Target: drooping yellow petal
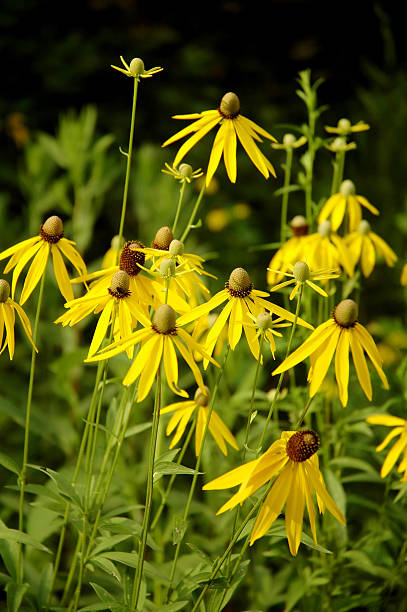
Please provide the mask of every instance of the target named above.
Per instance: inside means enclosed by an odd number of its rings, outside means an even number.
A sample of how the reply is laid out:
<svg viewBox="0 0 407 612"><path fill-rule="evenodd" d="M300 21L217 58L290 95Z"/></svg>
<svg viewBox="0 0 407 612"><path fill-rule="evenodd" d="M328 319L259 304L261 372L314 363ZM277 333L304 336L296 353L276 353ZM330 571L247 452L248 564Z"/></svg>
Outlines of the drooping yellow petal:
<svg viewBox="0 0 407 612"><path fill-rule="evenodd" d="M141 402L148 394L151 388L161 361L163 350L163 335L157 334L154 342L150 348L150 355L147 359L142 368L138 385L137 402ZM130 370L123 381L123 385L131 384L129 376Z"/></svg>
<svg viewBox="0 0 407 612"><path fill-rule="evenodd" d="M74 246L76 244L72 241L70 241L63 237L58 241L57 246L71 263L75 268L82 277L87 274L86 264L79 253Z"/></svg>
<svg viewBox="0 0 407 612"><path fill-rule="evenodd" d="M135 332L128 338L115 342L108 346L102 349L99 354L85 360L85 362L91 362L108 359L126 350L129 346L134 345L139 342L143 341L155 334L151 329L142 329Z"/></svg>
<svg viewBox="0 0 407 612"><path fill-rule="evenodd" d="M224 125L226 126L225 131L225 137L223 151L225 164L228 176L231 182L234 183L236 182L237 171L236 152L236 133L234 128L234 124L233 120L225 120Z"/></svg>
<svg viewBox="0 0 407 612"><path fill-rule="evenodd" d="M386 263L389 267L393 267L394 264L397 259L397 255L395 253L383 239L379 236L373 232L369 232L369 236L372 241L376 246L379 252L385 259Z"/></svg>
<svg viewBox="0 0 407 612"><path fill-rule="evenodd" d="M402 435L399 440L395 443L388 453L382 466L380 475L383 479L391 470L395 464L401 453L406 446L406 440Z"/></svg>
<svg viewBox="0 0 407 612"><path fill-rule="evenodd" d="M406 420L401 418L390 415L384 414L376 415L371 416L366 419L367 422L372 424L388 426L392 427L401 426L406 426L407 422Z"/></svg>
<svg viewBox="0 0 407 612"><path fill-rule="evenodd" d="M194 407L196 403L194 400L188 400L186 401L179 401L171 404L165 407L160 409L160 414L167 414L173 412L175 412L192 407Z"/></svg>
<svg viewBox="0 0 407 612"><path fill-rule="evenodd" d="M361 262L361 266L363 274L366 277L370 276L374 268L376 257L375 250L372 242L368 236L363 236L362 239Z"/></svg>
<svg viewBox="0 0 407 612"><path fill-rule="evenodd" d="M214 127L221 121L221 117L219 114L213 118L211 118L192 136L181 146L177 153L173 163L174 167L178 165L183 158L197 143L200 140Z"/></svg>
<svg viewBox="0 0 407 612"><path fill-rule="evenodd" d="M218 167L222 154L224 147L225 140L226 122L221 124L214 140L209 160L206 178L206 186L209 185Z"/></svg>
<svg viewBox="0 0 407 612"><path fill-rule="evenodd" d="M328 294L321 288L310 280L306 280L305 283L318 293L324 297L328 297Z"/></svg>
<svg viewBox="0 0 407 612"><path fill-rule="evenodd" d="M355 335L351 329L350 338L350 345L354 364L359 382L367 398L371 401L372 399L372 388L371 383L370 376L367 365L362 346L360 344L358 339Z"/></svg>
<svg viewBox="0 0 407 612"><path fill-rule="evenodd" d="M340 194L340 198L338 198L332 211L331 220L331 227L333 231L336 231L340 226L343 220L345 213L347 201L347 198Z"/></svg>
<svg viewBox="0 0 407 612"><path fill-rule="evenodd" d="M210 421L209 426L210 431L218 445L222 450L219 440L222 439L226 440L234 449L238 450L239 447L235 438L230 430L215 411L213 411L211 417ZM225 446L224 453L227 456L227 449Z"/></svg>
<svg viewBox="0 0 407 612"><path fill-rule="evenodd" d="M334 354L342 328L336 325L323 348L317 358L313 363L310 389L310 397L313 397L317 393L328 370Z"/></svg>
<svg viewBox="0 0 407 612"><path fill-rule="evenodd" d="M176 354L174 346L172 341L169 336L164 337L163 358L165 371L167 382L170 388L174 393L183 397L188 397L188 393L184 390L178 387L178 363Z"/></svg>
<svg viewBox="0 0 407 612"><path fill-rule="evenodd" d="M341 524L346 525L345 519L343 515L328 492L325 485L322 475L317 466L310 461L304 462L304 468L305 474L318 496L322 501L324 505L329 511Z"/></svg>
<svg viewBox="0 0 407 612"><path fill-rule="evenodd" d="M172 339L182 356L191 370L199 387L204 390L205 386L203 380L202 375L194 359L192 354L188 348L175 336L171 336Z"/></svg>
<svg viewBox="0 0 407 612"><path fill-rule="evenodd" d="M403 433L403 432L405 428L404 426L402 427L396 427L389 432L384 439L381 444L380 444L376 447L376 451L379 452L384 449L393 438Z"/></svg>
<svg viewBox="0 0 407 612"><path fill-rule="evenodd" d="M233 351L237 344L240 339L242 332L242 313L241 298L235 298L232 300L233 304L230 315L228 331L228 337L230 346Z"/></svg>
<svg viewBox="0 0 407 612"><path fill-rule="evenodd" d="M14 355L15 347L15 336L14 332L15 318L15 314L13 309L6 303L0 303L3 312L2 312L6 330L6 339L5 344L8 344L8 348L10 360L12 360Z"/></svg>
<svg viewBox="0 0 407 612"><path fill-rule="evenodd" d="M102 314L100 316L96 327L88 353L88 358L92 356L96 353L99 348L105 337L110 323L112 312L114 305L113 299L108 295L105 300L105 305L103 308Z"/></svg>
<svg viewBox="0 0 407 612"><path fill-rule="evenodd" d="M239 139L247 154L253 163L263 175L267 180L269 176L269 172L261 156L260 151L256 145L252 137L248 133L244 121L242 123L242 117L238 116L233 120L236 132Z"/></svg>
<svg viewBox="0 0 407 612"><path fill-rule="evenodd" d="M228 302L224 307L222 311L217 318L215 322L209 331L206 342L205 349L207 353L211 354L215 345L224 326L230 314L234 304L234 300L239 298L231 298Z"/></svg>
<svg viewBox="0 0 407 612"><path fill-rule="evenodd" d="M132 301L131 297L118 300L118 318L119 338L116 339L127 338L131 334L133 326L132 325L132 313L129 307ZM127 349L127 356L132 359L134 351L134 346L132 346Z"/></svg>
<svg viewBox="0 0 407 612"><path fill-rule="evenodd" d="M56 244L52 244L51 249L53 261L53 266L55 275L59 289L66 301L74 300L74 295L72 289L68 273L64 262L60 252Z"/></svg>
<svg viewBox="0 0 407 612"><path fill-rule="evenodd" d="M335 359L335 374L338 386L340 400L343 406L346 406L348 401L349 366L349 353L350 335L352 332L346 329L342 329L340 333L337 345Z"/></svg>
<svg viewBox="0 0 407 612"><path fill-rule="evenodd" d="M362 345L365 350L366 351L386 389L389 389L388 381L384 372L381 366L382 364L382 360L373 339L369 333L360 323L356 323L353 329Z"/></svg>
<svg viewBox="0 0 407 612"><path fill-rule="evenodd" d="M32 262L27 273L20 298L20 305L23 305L35 288L45 271L49 253L49 244L43 242Z"/></svg>
<svg viewBox="0 0 407 612"><path fill-rule="evenodd" d="M177 115L172 118L179 119L192 119L196 118L197 120L192 123L179 131L172 136L164 142L161 146L165 147L190 134L198 131L203 128L216 117L220 122L221 118L217 110L211 112L211 114L206 114L202 117L200 113L187 115ZM174 167L178 164L174 163Z"/></svg>
<svg viewBox="0 0 407 612"><path fill-rule="evenodd" d="M258 459L255 459L227 472L211 481L203 486L203 490L215 490L235 487L245 481L249 476L258 462Z"/></svg>
<svg viewBox="0 0 407 612"><path fill-rule="evenodd" d="M296 316L289 311L281 307L260 297L254 296L252 299L255 304L270 312L272 312L278 316L284 319L294 322L295 317ZM300 325L309 329L314 329L312 325L311 325L301 318L297 316L297 325Z"/></svg>
<svg viewBox="0 0 407 612"><path fill-rule="evenodd" d="M368 201L364 196L358 195L357 196L353 196L358 200L361 205L368 209L371 213L375 215L379 215L380 214L379 210Z"/></svg>
<svg viewBox="0 0 407 612"><path fill-rule="evenodd" d="M190 311L185 314L181 315L177 320L177 325L183 326L188 323L208 313L222 303L228 298L228 294L227 290L222 290L213 296L209 301L194 308Z"/></svg>
<svg viewBox="0 0 407 612"><path fill-rule="evenodd" d="M18 252L18 251L25 252L33 245L41 240L41 236L36 236L31 238L27 239L16 244L0 253L0 261L7 258L12 255Z"/></svg>
<svg viewBox="0 0 407 612"><path fill-rule="evenodd" d="M316 523L315 514L316 516L314 504L312 498L313 488L311 484L307 480L304 468L304 464L302 462L299 466L299 474L302 480L304 489L307 508L311 529L312 534L315 545L317 545Z"/></svg>
<svg viewBox="0 0 407 612"><path fill-rule="evenodd" d="M30 259L35 255L45 246L43 240L37 241L25 251L20 254L18 261L14 269L13 273L11 291L12 298L14 299L15 291L19 276L21 272ZM6 267L5 272L8 271Z"/></svg>
<svg viewBox="0 0 407 612"><path fill-rule="evenodd" d="M302 479L300 473L301 463L297 464L293 463L291 467L293 471L293 477L291 489L287 498L285 514L285 522L287 537L291 554L294 556L296 555L299 547L302 533L303 518L305 503L305 493Z"/></svg>
<svg viewBox="0 0 407 612"><path fill-rule="evenodd" d="M171 430L174 429L174 425L177 424L177 429L173 438L170 444L170 449L174 448L181 438L185 431L187 425L195 409L195 405L191 408L187 408L179 413L175 413L169 424L167 428L166 434L169 435L171 434L169 427L171 422Z"/></svg>
<svg viewBox="0 0 407 612"><path fill-rule="evenodd" d="M318 217L318 225L324 221L329 217L342 197L344 197L340 193L336 193L331 196L326 202L322 208L320 213Z"/></svg>

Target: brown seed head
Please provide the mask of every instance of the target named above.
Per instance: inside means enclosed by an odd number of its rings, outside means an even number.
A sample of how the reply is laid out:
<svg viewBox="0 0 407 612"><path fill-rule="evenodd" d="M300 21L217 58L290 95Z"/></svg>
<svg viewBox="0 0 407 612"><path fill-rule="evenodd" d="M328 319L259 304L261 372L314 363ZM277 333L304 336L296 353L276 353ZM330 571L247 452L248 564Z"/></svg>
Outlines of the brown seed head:
<svg viewBox="0 0 407 612"><path fill-rule="evenodd" d="M130 276L123 270L119 270L114 274L112 278L110 287L108 291L111 295L119 299L125 298L130 296L129 285L130 280Z"/></svg>
<svg viewBox="0 0 407 612"><path fill-rule="evenodd" d="M235 268L230 275L228 282L226 284L227 288L233 297L245 297L249 295L253 287L248 274L246 270L240 267L241 268Z"/></svg>
<svg viewBox="0 0 407 612"><path fill-rule="evenodd" d="M210 392L209 388L205 385L204 389L198 388L197 389L194 396L194 400L198 406L202 406L204 407L208 405L210 397Z"/></svg>
<svg viewBox="0 0 407 612"><path fill-rule="evenodd" d="M304 462L317 452L320 444L318 435L313 430L302 430L293 434L288 441L286 447L286 452L290 459L295 462Z"/></svg>
<svg viewBox="0 0 407 612"><path fill-rule="evenodd" d="M164 334L174 334L176 331L176 314L172 307L167 304L163 304L158 307L154 315L152 323L153 325L153 329L159 333Z"/></svg>
<svg viewBox="0 0 407 612"><path fill-rule="evenodd" d="M226 118L232 119L238 115L240 110L240 101L237 95L232 92L228 92L222 97L219 108L220 113Z"/></svg>
<svg viewBox="0 0 407 612"><path fill-rule="evenodd" d="M138 264L144 265L145 261L145 255L142 251L136 250L145 246L139 241L127 241L124 245L120 255L119 264L119 269L125 271L129 276L133 277L140 273L141 269Z"/></svg>
<svg viewBox="0 0 407 612"><path fill-rule="evenodd" d="M5 280L4 279L0 279L0 303L2 303L6 302L10 294L10 287L9 283Z"/></svg>
<svg viewBox="0 0 407 612"><path fill-rule="evenodd" d="M172 231L168 226L163 226L157 231L154 239L151 245L154 248L162 250L167 250L170 244L174 238Z"/></svg>
<svg viewBox="0 0 407 612"><path fill-rule="evenodd" d="M50 243L57 243L61 239L63 232L63 223L59 216L54 215L49 217L40 228L40 234L42 239Z"/></svg>
<svg viewBox="0 0 407 612"><path fill-rule="evenodd" d="M294 236L298 236L296 237L307 235L308 233L309 226L305 217L301 215L297 215L290 221L290 226Z"/></svg>
<svg viewBox="0 0 407 612"><path fill-rule="evenodd" d="M358 306L354 300L350 299L345 299L340 302L335 308L333 312L333 317L336 323L340 326L346 328L353 327L358 319Z"/></svg>

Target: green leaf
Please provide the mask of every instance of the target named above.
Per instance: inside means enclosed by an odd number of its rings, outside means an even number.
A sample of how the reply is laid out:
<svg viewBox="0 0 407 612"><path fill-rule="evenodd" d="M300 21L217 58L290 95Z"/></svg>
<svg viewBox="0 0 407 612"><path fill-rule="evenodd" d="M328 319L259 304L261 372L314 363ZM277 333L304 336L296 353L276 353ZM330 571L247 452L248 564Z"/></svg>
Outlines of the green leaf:
<svg viewBox="0 0 407 612"><path fill-rule="evenodd" d="M53 564L50 562L43 566L41 573L38 588L38 596L40 607L40 609L46 609L48 601L52 583L53 571Z"/></svg>
<svg viewBox="0 0 407 612"><path fill-rule="evenodd" d="M7 528L0 525L0 540L3 539L12 542L22 543L31 546L36 549L44 552L51 553L49 549L32 537L27 534L17 530Z"/></svg>
<svg viewBox="0 0 407 612"><path fill-rule="evenodd" d="M130 436L136 435L143 432L152 427L152 422L145 422L140 424L132 426L133 427L128 428L125 434L125 438L132 437Z"/></svg>
<svg viewBox="0 0 407 612"><path fill-rule="evenodd" d="M277 197L286 193L289 193L301 190L303 189L298 185L293 184L285 187L282 187L273 192L273 196Z"/></svg>
<svg viewBox="0 0 407 612"><path fill-rule="evenodd" d="M113 576L120 584L121 580L121 576L120 573L113 562L109 559L102 556L97 557L92 557L90 563L95 566L98 567L109 575Z"/></svg>
<svg viewBox="0 0 407 612"><path fill-rule="evenodd" d="M131 537L129 533L124 535L122 534L113 536L97 538L96 545L91 552L91 557L95 556L107 549L112 549L119 543Z"/></svg>
<svg viewBox="0 0 407 612"><path fill-rule="evenodd" d="M1 465L8 470L13 472L18 475L20 474L20 470L18 465L17 464L13 459L2 452L0 450L0 465Z"/></svg>
<svg viewBox="0 0 407 612"><path fill-rule="evenodd" d="M188 523L183 518L179 516L175 516L174 518L173 533L172 541L174 545L178 544L183 539Z"/></svg>
<svg viewBox="0 0 407 612"><path fill-rule="evenodd" d="M17 579L18 546L17 543L13 541L0 539L0 554L3 560L5 566L11 577L15 580ZM0 520L0 529L7 529L6 525Z"/></svg>
<svg viewBox="0 0 407 612"><path fill-rule="evenodd" d="M17 612L20 608L25 593L29 587L29 583L19 584L13 582L9 582L6 587L7 597L7 610L10 612Z"/></svg>
<svg viewBox="0 0 407 612"><path fill-rule="evenodd" d="M65 498L72 502L81 509L82 507L81 501L72 484L57 472L53 470L39 466L31 464L29 464L29 467L36 469L42 472L51 478L56 485L61 495Z"/></svg>
<svg viewBox="0 0 407 612"><path fill-rule="evenodd" d="M172 474L182 474L191 476L197 473L199 474L203 472L196 472L196 470L172 462L164 461L160 461L154 465L154 482L158 481L163 475Z"/></svg>
<svg viewBox="0 0 407 612"><path fill-rule="evenodd" d="M103 553L103 557L113 560L133 568L137 568L138 558L138 553L134 553L120 552L112 551ZM151 578L156 579L162 583L168 585L169 583L169 576L162 573L158 570L154 564L145 561L144 564L145 575Z"/></svg>

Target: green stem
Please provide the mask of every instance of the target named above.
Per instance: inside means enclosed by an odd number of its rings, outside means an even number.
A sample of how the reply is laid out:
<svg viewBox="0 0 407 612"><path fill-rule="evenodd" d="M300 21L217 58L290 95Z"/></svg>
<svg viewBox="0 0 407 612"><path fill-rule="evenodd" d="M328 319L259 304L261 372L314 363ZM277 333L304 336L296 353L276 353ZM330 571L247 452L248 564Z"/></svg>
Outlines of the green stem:
<svg viewBox="0 0 407 612"><path fill-rule="evenodd" d="M204 428L200 450L196 460L195 471L189 493L183 517L184 524L186 523L188 516L197 480L202 457L203 450L208 429L216 398L218 392L219 386L230 350L230 345L228 345L226 351L225 356L218 375L213 391L211 394L211 399L208 414ZM170 583L167 600L170 597L179 555L185 530L183 536L178 540L170 575Z"/></svg>
<svg viewBox="0 0 407 612"><path fill-rule="evenodd" d="M264 441L270 420L273 413L276 402L277 402L284 375L284 371L280 375L276 389L269 411L263 431L258 448L258 454L260 453L263 446ZM287 358L290 352L300 310L302 296L303 290L303 284L301 284L298 294L296 309L293 324L291 330L289 341L287 347L285 358Z"/></svg>
<svg viewBox="0 0 407 612"><path fill-rule="evenodd" d="M64 589L64 591L61 602L61 607L66 605L72 581L76 573L76 567L80 548L82 548L83 540L84 535L82 531L79 532L75 550L73 554L72 560L66 583Z"/></svg>
<svg viewBox="0 0 407 612"><path fill-rule="evenodd" d="M260 368L262 357L262 350L264 342L265 333L262 329L261 336L259 346L259 357L257 361L256 371L254 380L253 385L251 397L248 417L246 426L245 435L242 452L242 463L244 463L246 458L246 453L252 417L254 406L254 401L257 385Z"/></svg>
<svg viewBox="0 0 407 612"><path fill-rule="evenodd" d="M175 238L175 233L181 209L182 202L183 200L186 183L185 179L181 184L179 198L175 217L172 229L172 232Z"/></svg>
<svg viewBox="0 0 407 612"><path fill-rule="evenodd" d="M282 246L285 241L287 223L288 205L289 195L288 188L290 184L292 166L293 154L293 148L287 148L286 155L286 161L284 175L284 186L285 190L282 199L281 217L280 240Z"/></svg>
<svg viewBox="0 0 407 612"><path fill-rule="evenodd" d="M147 478L147 485L145 507L142 528L141 540L139 548L138 559L134 580L130 606L130 610L136 610L140 592L141 583L143 572L144 560L147 537L151 511L153 492L153 482L155 457L161 401L161 363L157 373L157 378L152 427Z"/></svg>
<svg viewBox="0 0 407 612"><path fill-rule="evenodd" d="M334 169L331 186L331 195L339 192L340 186L343 180L344 169L345 157L345 150L341 150L336 152L335 160L334 165Z"/></svg>
<svg viewBox="0 0 407 612"><path fill-rule="evenodd" d="M185 242L186 239L190 231L194 226L194 221L206 188L205 181L203 181L202 187L199 194L188 222L180 240L182 241L180 242Z"/></svg>
<svg viewBox="0 0 407 612"><path fill-rule="evenodd" d="M224 553L216 563L211 573L208 581L201 592L191 611L194 612L198 609L202 600L210 586L211 583L214 579L225 561L228 557L234 545L248 523L255 513L259 510L270 490L273 483L270 483L263 495L256 503L248 514L230 542Z"/></svg>
<svg viewBox="0 0 407 612"><path fill-rule="evenodd" d="M166 489L162 497L161 503L151 524L151 530L154 530L162 513L176 477L176 474L173 474L170 479ZM180 465L182 461L194 431L194 425L192 425L189 430L181 451L177 459L176 464Z"/></svg>
<svg viewBox="0 0 407 612"><path fill-rule="evenodd" d="M19 509L19 516L18 529L23 532L24 522L24 499L28 458L29 440L32 400L35 370L37 352L33 346L31 356L31 364L28 389L26 407L24 442L22 468L18 480L20 488ZM36 311L33 333L32 338L35 346L37 341L40 313L42 305L45 279L45 272L41 278ZM17 583L21 584L23 580L23 552L22 543L18 543L18 549L17 572Z"/></svg>
<svg viewBox="0 0 407 612"><path fill-rule="evenodd" d="M123 235L124 222L125 218L129 185L130 177L130 172L132 159L133 145L134 129L136 109L139 78L134 78L133 100L132 107L130 127L129 142L127 156L127 160L126 171L123 195L121 215L119 229L118 248L116 256L116 263L117 263L121 246Z"/></svg>
<svg viewBox="0 0 407 612"><path fill-rule="evenodd" d="M295 429L298 429L302 423L305 417L312 402L313 398L314 397L309 397L309 398L299 419L295 426Z"/></svg>

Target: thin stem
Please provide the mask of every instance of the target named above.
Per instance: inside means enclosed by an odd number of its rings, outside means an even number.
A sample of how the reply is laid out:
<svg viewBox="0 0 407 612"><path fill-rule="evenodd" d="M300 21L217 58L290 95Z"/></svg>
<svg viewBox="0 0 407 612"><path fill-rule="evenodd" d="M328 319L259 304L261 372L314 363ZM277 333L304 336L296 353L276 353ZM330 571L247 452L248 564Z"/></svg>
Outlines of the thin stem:
<svg viewBox="0 0 407 612"><path fill-rule="evenodd" d="M185 179L181 184L179 198L178 202L177 209L173 225L172 230L173 235L175 236L175 233L181 209L182 202L183 200L186 183Z"/></svg>
<svg viewBox="0 0 407 612"><path fill-rule="evenodd" d="M185 242L186 239L190 231L194 226L194 221L206 188L205 181L203 181L202 187L199 194L188 222L180 240L182 241L180 242Z"/></svg>
<svg viewBox="0 0 407 612"><path fill-rule="evenodd" d="M263 495L256 503L248 514L230 542L224 553L216 563L211 573L208 581L201 592L191 611L194 612L198 609L201 602L207 591L210 587L211 582L212 582L221 568L239 537L250 520L259 509L263 503L271 488L272 483L270 483Z"/></svg>
<svg viewBox="0 0 407 612"><path fill-rule="evenodd" d="M147 485L145 507L142 528L141 540L139 549L137 566L134 579L130 608L132 611L137 608L143 572L144 560L147 537L151 511L153 492L153 482L155 457L161 401L161 363L157 373L157 378L153 418L149 457L149 461L147 477Z"/></svg>
<svg viewBox="0 0 407 612"><path fill-rule="evenodd" d="M287 148L286 155L286 162L284 172L284 186L285 190L282 199L281 217L280 240L282 246L285 240L287 221L288 202L289 198L289 193L288 188L290 184L292 166L293 154L293 148Z"/></svg>
<svg viewBox="0 0 407 612"><path fill-rule="evenodd" d="M331 186L331 195L338 193L341 184L343 180L344 169L345 157L345 150L341 150L336 152L335 160L333 166L334 164L334 169Z"/></svg>
<svg viewBox="0 0 407 612"><path fill-rule="evenodd" d="M20 487L19 510L19 518L18 527L20 531L23 531L24 523L24 500L27 466L28 458L29 440L31 413L33 391L36 360L37 353L33 346L31 356L31 364L28 389L26 407L24 442L22 468L18 479ZM36 311L33 333L32 338L35 346L37 341L40 313L42 305L45 279L45 272L41 278ZM23 580L23 558L22 543L18 543L18 550L17 573L17 583L21 584Z"/></svg>
<svg viewBox="0 0 407 612"><path fill-rule="evenodd" d="M295 426L295 429L298 429L302 423L305 417L312 402L313 398L314 397L309 397L309 398L300 417Z"/></svg>
<svg viewBox="0 0 407 612"><path fill-rule="evenodd" d="M132 107L130 127L129 142L127 154L127 158L126 171L123 195L121 215L119 228L118 243L119 247L116 254L116 262L117 264L121 244L123 236L124 223L127 205L128 190L129 186L133 147L134 128L136 109L139 78L134 78L133 100Z"/></svg>
<svg viewBox="0 0 407 612"><path fill-rule="evenodd" d="M189 493L183 517L184 524L186 523L188 516L197 480L202 457L203 450L207 432L209 428L209 424L213 410L219 386L230 350L230 345L228 345L226 351L224 359L222 364L212 393L211 394L211 399L202 439L200 450L196 460L195 471ZM182 543L185 532L184 532L183 536L178 540L170 575L170 584L167 600L170 597L179 555Z"/></svg>
<svg viewBox="0 0 407 612"><path fill-rule="evenodd" d="M276 389L269 411L264 428L262 434L258 448L258 454L260 453L262 448L269 423L274 410L275 405L278 399L280 390L284 375L284 371L280 375ZM289 355L295 331L300 310L303 290L303 284L301 284L298 294L296 309L293 324L291 330L289 341L287 347L285 358Z"/></svg>
<svg viewBox="0 0 407 612"><path fill-rule="evenodd" d="M259 357L258 357L255 375L252 391L248 416L245 433L245 436L242 451L242 464L245 460L250 428L254 406L254 401L257 385L260 368L262 357L262 350L264 342L265 333L262 329L261 336L259 346Z"/></svg>
<svg viewBox="0 0 407 612"><path fill-rule="evenodd" d="M165 491L162 497L161 503L151 524L151 530L154 530L165 506L173 484L177 475L176 474L172 474ZM193 434L195 428L193 424L189 430L181 451L177 459L176 464L180 465L184 456L188 446Z"/></svg>

